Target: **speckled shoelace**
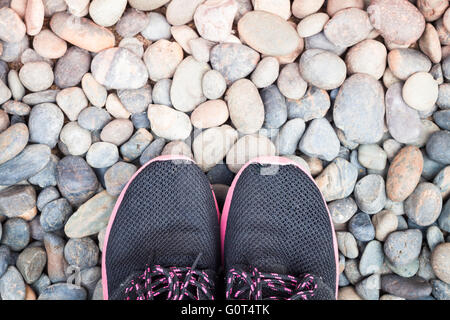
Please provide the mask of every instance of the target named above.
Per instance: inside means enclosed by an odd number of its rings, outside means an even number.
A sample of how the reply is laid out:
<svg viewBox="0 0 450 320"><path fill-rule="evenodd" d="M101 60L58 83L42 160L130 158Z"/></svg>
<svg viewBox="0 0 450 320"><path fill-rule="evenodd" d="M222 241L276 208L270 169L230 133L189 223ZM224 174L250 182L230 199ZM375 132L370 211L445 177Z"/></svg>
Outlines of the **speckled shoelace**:
<svg viewBox="0 0 450 320"><path fill-rule="evenodd" d="M192 267L164 267L157 265L145 268L144 273L135 279L131 280L130 285L126 288L125 293L127 297L126 300L153 300L157 297L167 300L215 300L211 288L215 287L212 278L215 273L210 270L197 270L195 269L201 254L200 254L195 261Z"/></svg>
<svg viewBox="0 0 450 320"><path fill-rule="evenodd" d="M250 273L242 270L231 269L227 272L226 283L226 300L307 300L314 296L314 293L317 288L317 283L315 277L310 274L305 274L298 278L288 275L282 275L275 273L267 273L259 272L257 268L252 268Z"/></svg>

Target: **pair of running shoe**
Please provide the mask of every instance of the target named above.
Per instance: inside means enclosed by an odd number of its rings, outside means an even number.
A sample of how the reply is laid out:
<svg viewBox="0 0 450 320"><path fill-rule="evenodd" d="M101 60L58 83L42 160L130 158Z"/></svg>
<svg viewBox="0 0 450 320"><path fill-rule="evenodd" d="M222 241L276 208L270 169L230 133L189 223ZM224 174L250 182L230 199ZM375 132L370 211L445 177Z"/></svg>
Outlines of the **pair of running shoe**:
<svg viewBox="0 0 450 320"><path fill-rule="evenodd" d="M216 299L239 300L331 300L337 298L338 272L338 256L336 240L333 226L326 203L312 177L293 161L282 157L264 157L255 159L244 165L235 177L229 190L221 213L207 177L191 159L180 156L162 156L152 160L139 169L126 186L119 197L111 216L105 237L102 260L102 279L104 299L117 300L212 300Z"/></svg>

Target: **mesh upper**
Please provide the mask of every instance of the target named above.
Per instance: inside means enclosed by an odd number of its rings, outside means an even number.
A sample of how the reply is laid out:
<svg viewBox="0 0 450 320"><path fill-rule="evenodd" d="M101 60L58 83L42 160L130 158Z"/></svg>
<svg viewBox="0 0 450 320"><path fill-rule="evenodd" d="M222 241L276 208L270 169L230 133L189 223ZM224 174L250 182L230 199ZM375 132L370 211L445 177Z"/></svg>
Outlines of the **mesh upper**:
<svg viewBox="0 0 450 320"><path fill-rule="evenodd" d="M336 265L331 222L325 205L319 190L313 181L300 169L293 165L277 166L278 170L276 174L260 175L260 171L268 166L255 163L244 169L236 183L227 220L224 248L224 258L226 271L232 268L240 268L247 270L251 267L256 267L261 271L297 276L307 272L321 278L315 299L334 299L336 287Z"/></svg>
<svg viewBox="0 0 450 320"><path fill-rule="evenodd" d="M197 266L198 270L207 269L216 270L220 262L219 239L219 226L216 208L210 185L204 173L194 164L190 162L177 160L177 162L169 161L157 161L150 164L130 183L115 217L108 240L105 260L106 266L109 299L124 299L124 288L133 277L142 273L146 265L160 265L166 267L190 267L201 252L202 254Z"/></svg>

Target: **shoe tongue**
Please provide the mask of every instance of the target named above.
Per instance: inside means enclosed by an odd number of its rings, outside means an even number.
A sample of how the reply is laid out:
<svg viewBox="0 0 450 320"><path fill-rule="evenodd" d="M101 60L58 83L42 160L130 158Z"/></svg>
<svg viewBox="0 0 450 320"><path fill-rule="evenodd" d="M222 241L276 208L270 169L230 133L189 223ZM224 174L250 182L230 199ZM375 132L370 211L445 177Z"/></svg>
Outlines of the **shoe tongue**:
<svg viewBox="0 0 450 320"><path fill-rule="evenodd" d="M288 274L288 270L287 267L283 264L279 263L279 260L275 258L271 257L261 257L253 261L252 266L253 267L257 267L258 271L268 273Z"/></svg>

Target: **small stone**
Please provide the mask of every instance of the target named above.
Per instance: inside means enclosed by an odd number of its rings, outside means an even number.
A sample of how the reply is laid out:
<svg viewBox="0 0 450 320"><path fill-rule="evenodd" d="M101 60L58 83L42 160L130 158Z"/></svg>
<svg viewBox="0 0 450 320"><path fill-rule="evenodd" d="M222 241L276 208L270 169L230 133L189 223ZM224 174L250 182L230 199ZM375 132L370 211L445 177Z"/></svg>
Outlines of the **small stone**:
<svg viewBox="0 0 450 320"><path fill-rule="evenodd" d="M226 104L223 100L210 100L199 105L192 113L191 116L191 123L197 128L204 129L206 128L217 127L221 125L226 122L229 116L228 108Z"/></svg>
<svg viewBox="0 0 450 320"><path fill-rule="evenodd" d="M340 57L331 52L319 49L311 49L304 52L300 59L299 65L300 67L300 74L304 80L312 85L325 90L331 90L337 88L342 85L345 79L347 70L345 63ZM323 64L327 64L327 68L323 69Z"/></svg>
<svg viewBox="0 0 450 320"><path fill-rule="evenodd" d="M4 131L0 133L0 165L12 159L20 153L26 146L28 141L29 133L28 129L26 125L21 123L18 123L11 126Z"/></svg>
<svg viewBox="0 0 450 320"><path fill-rule="evenodd" d="M439 127L444 130L450 130L450 110L444 110L436 112L433 115L434 120Z"/></svg>
<svg viewBox="0 0 450 320"><path fill-rule="evenodd" d="M444 238L442 233L438 227L434 225L432 225L427 229L427 233L426 235L428 246L431 249L429 250L434 250L434 249L438 244L443 243L444 243Z"/></svg>
<svg viewBox="0 0 450 320"><path fill-rule="evenodd" d="M202 87L202 78L205 73L210 70L208 64L198 62L192 57L186 57L179 65L174 75L170 93L172 103L175 109L185 112L192 111L199 104L206 100L206 98L203 94Z"/></svg>
<svg viewBox="0 0 450 320"><path fill-rule="evenodd" d="M7 270L0 279L0 295L3 300L25 300L25 284L23 279L19 271L13 266L9 266Z"/></svg>
<svg viewBox="0 0 450 320"><path fill-rule="evenodd" d="M137 57L142 58L144 53L144 44L139 39L131 37L132 38L123 38L120 42L118 46L122 48L128 49L130 51L134 53Z"/></svg>
<svg viewBox="0 0 450 320"><path fill-rule="evenodd" d="M345 286L347 287L340 288L340 289L338 292L338 300L362 300L355 290L354 287L350 286Z"/></svg>
<svg viewBox="0 0 450 320"><path fill-rule="evenodd" d="M299 100L295 100L287 99L288 115L288 119L296 118L300 118L305 121L309 121L315 119L322 118L325 116L331 105L330 98L326 90L323 90L313 86L310 86L303 97Z"/></svg>
<svg viewBox="0 0 450 320"><path fill-rule="evenodd" d="M57 231L63 228L69 217L72 213L72 209L69 203L66 199L59 199L51 202L44 207L41 213L40 218L40 224L45 232Z"/></svg>
<svg viewBox="0 0 450 320"><path fill-rule="evenodd" d="M183 59L183 51L181 47L178 43L163 39L159 40L148 47L144 54L143 58L148 70L149 74L151 80L156 81L167 78L171 78L174 74L178 66Z"/></svg>
<svg viewBox="0 0 450 320"><path fill-rule="evenodd" d="M88 165L83 158L76 156L67 156L60 160L57 166L57 178L58 188L61 193L72 205L77 206L81 205L87 200L94 195L98 187L98 180L93 170Z"/></svg>
<svg viewBox="0 0 450 320"><path fill-rule="evenodd" d="M198 34L190 27L186 25L181 25L179 26L175 26L171 27L171 32L174 39L183 49L185 51L189 54L193 54L189 44L191 40L198 38Z"/></svg>
<svg viewBox="0 0 450 320"><path fill-rule="evenodd" d="M189 40L188 44L191 50L192 54L192 55L197 61L202 62L209 62L210 60L210 53L212 49L216 44L217 43L201 38L195 38L190 40Z"/></svg>
<svg viewBox="0 0 450 320"><path fill-rule="evenodd" d="M127 183L137 170L136 166L132 164L127 163L123 162L118 162L106 171L104 178L105 180L106 189L109 194L113 196L118 196Z"/></svg>
<svg viewBox="0 0 450 320"><path fill-rule="evenodd" d="M168 5L166 12L166 16L169 23L176 26L186 24L193 20L194 14L198 6L204 2L203 0L194 0L187 2L180 0L172 0ZM167 2L167 0L163 2Z"/></svg>
<svg viewBox="0 0 450 320"><path fill-rule="evenodd" d="M50 160L44 168L39 172L28 179L28 181L32 184L37 185L42 188L44 188L50 186L55 186L57 185L56 178L56 167L59 160L59 159L60 158L53 154L50 156Z"/></svg>
<svg viewBox="0 0 450 320"><path fill-rule="evenodd" d="M28 94L23 97L22 101L27 104L32 105L36 105L42 103L52 103L56 102L56 97L57 93L61 90L47 90L45 91L44 91L33 93Z"/></svg>
<svg viewBox="0 0 450 320"><path fill-rule="evenodd" d="M86 155L86 160L89 165L94 168L105 168L111 166L118 161L119 157L117 146L111 143L107 142L97 142L92 144L88 151Z"/></svg>
<svg viewBox="0 0 450 320"><path fill-rule="evenodd" d="M444 83L439 86L439 94L438 99L436 103L441 109L450 109L450 84L448 84Z"/></svg>
<svg viewBox="0 0 450 320"><path fill-rule="evenodd" d="M128 8L119 20L115 26L115 29L120 36L124 37L132 37L136 35L140 32L144 30L148 24L148 17L145 13L140 11L133 8Z"/></svg>
<svg viewBox="0 0 450 320"><path fill-rule="evenodd" d="M39 295L38 300L86 300L87 294L85 289L77 285L72 284L68 283L57 283L47 287L43 292Z"/></svg>
<svg viewBox="0 0 450 320"><path fill-rule="evenodd" d="M236 43L222 43L213 47L210 54L211 65L213 69L219 71L223 76L228 84L230 84L249 75L256 67L260 59L260 55L256 51L245 45Z"/></svg>
<svg viewBox="0 0 450 320"><path fill-rule="evenodd" d="M62 57L66 53L67 49L67 43L63 40L57 36L51 31L47 29L40 31L34 38L33 41L33 47L39 55L45 58L52 59L57 59Z"/></svg>
<svg viewBox="0 0 450 320"><path fill-rule="evenodd" d="M48 63L44 62L30 62L23 65L19 72L19 76L22 83L27 89L34 92L41 91L48 89L53 84L54 76L52 69Z"/></svg>
<svg viewBox="0 0 450 320"><path fill-rule="evenodd" d="M375 40L367 39L357 44L353 47L349 49L345 60L349 74L359 73L363 73L371 75L376 79L380 79L382 78L386 68L387 51L385 46L380 42Z"/></svg>
<svg viewBox="0 0 450 320"><path fill-rule="evenodd" d="M128 50L123 48L112 48L102 51L96 55L92 61L91 68L93 77L101 84L111 89L136 89L140 88L146 84L148 77L147 69L144 63L135 54Z"/></svg>
<svg viewBox="0 0 450 320"><path fill-rule="evenodd" d="M107 226L109 218L111 214L117 198L111 195L107 191L103 191L90 199L78 208L78 210L70 217L65 226L64 230L66 235L70 238L81 238L96 234L101 230ZM106 176L104 180L107 180Z"/></svg>
<svg viewBox="0 0 450 320"><path fill-rule="evenodd" d="M147 22L144 28L142 29L141 34L147 39L153 41L157 41L163 39L170 39L171 36L170 25L162 14L155 12L149 12L147 16ZM129 35L132 36L134 35Z"/></svg>
<svg viewBox="0 0 450 320"><path fill-rule="evenodd" d="M364 9L364 1L362 0L343 0L345 1L339 0L328 0L327 3L326 10L329 16L333 16L335 14L339 11L346 8L353 8Z"/></svg>
<svg viewBox="0 0 450 320"><path fill-rule="evenodd" d="M430 250L426 247L423 247L422 251L419 257L419 268L416 274L421 277L428 281L437 277L435 276L430 262L431 254Z"/></svg>
<svg viewBox="0 0 450 320"><path fill-rule="evenodd" d="M381 289L386 292L403 298L412 300L428 296L431 292L432 289L429 283L422 278L416 276L411 278L406 278L396 275L383 275L381 278Z"/></svg>
<svg viewBox="0 0 450 320"><path fill-rule="evenodd" d="M342 158L336 158L333 162L326 167L319 176L315 179L318 186L324 197L327 202L348 197L353 191L358 175L358 170L354 165Z"/></svg>
<svg viewBox="0 0 450 320"><path fill-rule="evenodd" d="M425 182L419 184L412 194L408 198L405 202L405 211L408 217L415 223L420 226L428 226L435 222L438 218L442 208L442 198L440 194L440 190L433 184Z"/></svg>
<svg viewBox="0 0 450 320"><path fill-rule="evenodd" d="M234 145L228 152L226 156L226 163L228 167L232 172L237 173L242 167L246 163L251 159L262 156L274 156L276 152L276 149L274 145L270 140L265 137L261 135L245 135L237 141Z"/></svg>
<svg viewBox="0 0 450 320"><path fill-rule="evenodd" d="M393 232L397 230L398 224L398 220L395 214L388 210L384 210L372 216L372 222L375 228L375 238L380 241L385 241L388 235Z"/></svg>
<svg viewBox="0 0 450 320"><path fill-rule="evenodd" d="M378 274L374 274L362 280L358 283L356 284L355 288L358 295L365 300L378 300L379 298L380 284L380 275Z"/></svg>
<svg viewBox="0 0 450 320"><path fill-rule="evenodd" d="M348 223L348 229L353 235L357 240L364 241L372 241L375 237L375 230L370 218L368 214L361 212L353 216Z"/></svg>
<svg viewBox="0 0 450 320"><path fill-rule="evenodd" d="M428 21L434 21L436 20L443 15L446 10L448 6L448 2L444 0L436 0L432 1L426 0L418 0L417 2L417 6L420 11L424 16L427 22Z"/></svg>
<svg viewBox="0 0 450 320"><path fill-rule="evenodd" d="M10 70L8 74L8 85L12 95L13 100L22 100L22 99L25 94L25 89L20 80L18 72L15 70Z"/></svg>
<svg viewBox="0 0 450 320"><path fill-rule="evenodd" d="M124 119L117 119L110 122L103 128L101 132L101 137L100 135L102 141L111 143L119 146L125 142L130 138L133 133L133 124L130 120Z"/></svg>
<svg viewBox="0 0 450 320"><path fill-rule="evenodd" d="M429 73L423 72L418 72L409 77L405 83L402 90L402 95L405 102L411 107L417 110L422 111L428 110L433 107L437 100L439 91L437 82L433 78Z"/></svg>
<svg viewBox="0 0 450 320"><path fill-rule="evenodd" d="M357 206L355 202L352 197L349 197L331 202L328 205L331 217L334 223L340 224L345 223L357 212Z"/></svg>
<svg viewBox="0 0 450 320"><path fill-rule="evenodd" d="M282 56L292 53L297 47L300 41L299 36L294 27L293 27L281 17L265 11L252 11L245 14L238 22L238 29L239 35L250 47L263 54L273 56Z"/></svg>
<svg viewBox="0 0 450 320"><path fill-rule="evenodd" d="M3 185L12 185L29 178L41 171L47 165L50 160L50 149L47 145L39 144L34 144L28 146L19 154L10 160L0 165L0 180Z"/></svg>
<svg viewBox="0 0 450 320"><path fill-rule="evenodd" d="M302 19L318 11L322 6L324 2L324 0L294 0L292 4L292 14L296 17L300 19Z"/></svg>
<svg viewBox="0 0 450 320"><path fill-rule="evenodd" d="M65 125L61 131L60 136L61 141L65 144L70 154L76 156L85 154L88 150L91 145L92 141L91 139L91 135L89 131L79 126L77 122L70 122Z"/></svg>
<svg viewBox="0 0 450 320"><path fill-rule="evenodd" d="M427 23L425 31L420 39L419 44L421 51L425 53L430 59L434 63L439 63L442 58L441 46L438 33L434 27L431 23Z"/></svg>
<svg viewBox="0 0 450 320"><path fill-rule="evenodd" d="M4 132L4 131L9 127L10 123L8 115L4 110L0 110L0 133Z"/></svg>
<svg viewBox="0 0 450 320"><path fill-rule="evenodd" d="M384 261L384 257L382 244L376 240L371 240L366 246L361 256L360 260L359 269L362 276L366 276L374 273L378 273L380 270Z"/></svg>
<svg viewBox="0 0 450 320"><path fill-rule="evenodd" d="M433 181L433 184L437 186L440 189L441 195L444 200L448 198L448 195L450 195L450 166L447 166L439 172L436 176Z"/></svg>
<svg viewBox="0 0 450 320"><path fill-rule="evenodd" d="M107 111L103 109L96 107L89 107L84 109L80 113L78 117L78 124L83 128L90 131L101 130L105 125L111 121L111 117Z"/></svg>
<svg viewBox="0 0 450 320"><path fill-rule="evenodd" d="M44 243L47 256L47 271L48 277L52 283L66 281L66 276L65 271L68 265L64 257L64 251L65 241L60 237L52 233L44 233Z"/></svg>
<svg viewBox="0 0 450 320"><path fill-rule="evenodd" d="M373 214L379 212L384 208L386 200L385 187L383 178L379 175L371 174L366 176L360 180L356 183L354 193L356 202L360 210L364 212L369 214Z"/></svg>
<svg viewBox="0 0 450 320"><path fill-rule="evenodd" d="M163 105L151 105L148 109L148 117L150 121L152 131L157 135L163 138L170 140L184 140L191 134L192 128L189 117L184 113Z"/></svg>
<svg viewBox="0 0 450 320"><path fill-rule="evenodd" d="M172 103L170 97L170 90L172 82L172 80L168 79L162 79L155 83L153 87L152 94L152 99L154 104L160 104L168 106L172 106Z"/></svg>
<svg viewBox="0 0 450 320"><path fill-rule="evenodd" d="M341 10L334 15L325 26L324 31L326 37L335 45L345 47L350 47L367 38L368 35L373 28L369 20L368 14L363 10L356 8L348 8Z"/></svg>
<svg viewBox="0 0 450 320"><path fill-rule="evenodd" d="M431 264L434 272L437 277L441 280L450 285L450 243L443 243L436 246L432 252L431 259Z"/></svg>
<svg viewBox="0 0 450 320"><path fill-rule="evenodd" d="M25 21L27 29L27 34L33 36L37 35L41 31L44 21L44 15L45 11L43 1L41 0L31 0L27 2L25 14Z"/></svg>
<svg viewBox="0 0 450 320"><path fill-rule="evenodd" d="M56 97L56 101L58 105L64 112L71 121L76 121L81 111L88 106L88 101L82 89L78 87L67 88L62 90L58 93Z"/></svg>
<svg viewBox="0 0 450 320"><path fill-rule="evenodd" d="M60 195L58 191L55 187L47 187L40 192L37 198L36 205L39 211L42 211L46 204L47 204L54 200L59 199Z"/></svg>
<svg viewBox="0 0 450 320"><path fill-rule="evenodd" d="M108 27L116 24L124 12L127 5L127 0L122 0L111 2L107 0L92 0L89 6L89 14L94 22L101 26Z"/></svg>
<svg viewBox="0 0 450 320"><path fill-rule="evenodd" d="M257 89L252 82L246 79L242 79L233 83L226 93L225 100L228 105L231 120L237 130L245 134L255 133L262 127L264 120L264 105Z"/></svg>
<svg viewBox="0 0 450 320"><path fill-rule="evenodd" d="M53 15L50 21L50 26L53 32L61 38L78 47L93 52L98 52L114 46L115 40L113 33L107 29L96 24L89 19L77 17L64 12L60 12Z"/></svg>
<svg viewBox="0 0 450 320"><path fill-rule="evenodd" d="M36 193L33 187L26 185L16 185L14 186L8 187L0 191L0 214L9 218L19 217L24 219L27 217L34 217L36 214Z"/></svg>
<svg viewBox="0 0 450 320"><path fill-rule="evenodd" d="M443 164L450 164L450 155L447 151L449 150L450 146L450 132L442 130L431 135L431 136L426 145L426 150L428 155L431 159L439 162Z"/></svg>
<svg viewBox="0 0 450 320"><path fill-rule="evenodd" d="M323 30L322 32L316 34L312 36L305 38L305 49L309 50L311 49L315 49L326 50L331 52L339 56L341 55L345 52L347 48L334 45L333 43L328 40L324 34Z"/></svg>
<svg viewBox="0 0 450 320"><path fill-rule="evenodd" d="M383 134L384 122L384 92L382 87L379 82L369 75L361 74L356 74L348 78L341 87L335 101L333 116L335 125L344 132L346 138L358 143L366 144L379 142Z"/></svg>
<svg viewBox="0 0 450 320"><path fill-rule="evenodd" d="M406 80L412 75L418 72L426 72L430 71L431 67L431 62L426 55L417 50L406 48L401 48L399 49L395 49L390 51L388 55L388 61L389 67L392 72L397 78L402 80Z"/></svg>
<svg viewBox="0 0 450 320"><path fill-rule="evenodd" d="M376 144L364 144L359 146L358 151L358 160L361 165L368 169L379 170L383 170L386 166L387 156L385 151L380 147Z"/></svg>
<svg viewBox="0 0 450 320"><path fill-rule="evenodd" d="M442 281L438 280L433 280L431 281L432 289L432 295L438 300L450 300L450 285Z"/></svg>
<svg viewBox="0 0 450 320"><path fill-rule="evenodd" d="M448 200L447 200L445 205L438 220L439 225L442 230L449 232L450 228L450 201Z"/></svg>
<svg viewBox="0 0 450 320"><path fill-rule="evenodd" d="M58 141L58 139L62 126L63 126L64 116L61 110L54 104L49 103L45 103L34 106L30 114L28 125L30 132L30 141L32 142L46 144L51 148L55 147Z"/></svg>
<svg viewBox="0 0 450 320"><path fill-rule="evenodd" d="M143 151L141 156L139 160L140 164L143 165L147 163L147 162L160 155L166 143L165 139L161 138L158 138L149 144L147 148Z"/></svg>
<svg viewBox="0 0 450 320"><path fill-rule="evenodd" d="M0 8L0 20L3 21L2 26L0 29L0 40L7 42L19 42L25 35L26 28L24 24L18 14L13 10L7 7Z"/></svg>
<svg viewBox="0 0 450 320"><path fill-rule="evenodd" d="M287 118L287 109L285 99L281 93L276 85L272 85L265 88L260 91L260 95L264 105L265 113L264 128L276 129L282 126L286 122Z"/></svg>
<svg viewBox="0 0 450 320"><path fill-rule="evenodd" d="M88 51L82 49L74 46L68 49L63 57L59 59L55 66L54 72L55 74L55 84L60 88L67 88L72 87L78 85L81 81L82 77L88 72L91 64L91 57Z"/></svg>
<svg viewBox="0 0 450 320"><path fill-rule="evenodd" d="M293 155L305 130L305 122L300 118L290 120L284 124L281 128L277 139L275 143L277 151L280 155Z"/></svg>
<svg viewBox="0 0 450 320"><path fill-rule="evenodd" d="M227 87L225 78L223 77L221 73L215 70L208 70L204 75L202 79L202 87L203 93L207 99L211 99L212 100L221 98L225 92Z"/></svg>
<svg viewBox="0 0 450 320"><path fill-rule="evenodd" d="M321 32L326 24L330 18L327 14L322 12L318 12L310 15L306 17L300 21L297 27L297 31L301 38L306 38L312 36Z"/></svg>
<svg viewBox="0 0 450 320"><path fill-rule="evenodd" d="M397 266L400 266L408 264L417 259L420 253L422 242L422 233L417 229L412 229L404 231L397 231L392 233L388 235L384 244L384 251L387 257L391 263Z"/></svg>
<svg viewBox="0 0 450 320"><path fill-rule="evenodd" d="M12 115L19 116L25 116L29 115L31 111L31 107L28 105L18 101L10 100L6 102L5 102L2 107L4 111Z"/></svg>
<svg viewBox="0 0 450 320"><path fill-rule="evenodd" d="M305 154L311 157L317 157L326 161L330 161L337 157L339 153L339 148L340 144L338 139L333 129L330 124L324 117L320 119L314 119L309 126L303 136L299 144L299 150Z"/></svg>
<svg viewBox="0 0 450 320"><path fill-rule="evenodd" d="M34 282L39 279L45 266L47 261L46 256L45 250L39 247L30 247L22 251L19 256L16 264L18 269L22 275L26 283L30 284Z"/></svg>
<svg viewBox="0 0 450 320"><path fill-rule="evenodd" d="M238 6L235 0L216 0L214 1L208 1L198 6L195 12L194 17L195 26L201 37L209 41L220 42L226 41L232 30L233 21L238 9Z"/></svg>
<svg viewBox="0 0 450 320"><path fill-rule="evenodd" d="M336 234L338 245L339 251L346 257L350 259L354 259L358 257L359 253L358 248L356 241L354 237L351 233L347 232L337 232Z"/></svg>
<svg viewBox="0 0 450 320"><path fill-rule="evenodd" d="M78 267L82 270L96 265L98 261L99 255L99 250L97 246L91 238L85 237L83 238L69 239L64 249L64 256L69 265Z"/></svg>
<svg viewBox="0 0 450 320"><path fill-rule="evenodd" d="M3 229L1 241L2 244L8 246L11 250L16 251L22 251L28 244L30 240L30 228L27 222L20 218L9 218L3 225Z"/></svg>
<svg viewBox="0 0 450 320"><path fill-rule="evenodd" d="M255 84L257 88L265 88L273 84L277 79L279 75L279 63L277 59L273 57L266 57L260 61L253 72L251 76L251 81Z"/></svg>
<svg viewBox="0 0 450 320"><path fill-rule="evenodd" d="M153 135L146 130L146 129L142 128L137 130L135 134L124 144L120 148L121 154L125 161L132 161L138 158L151 142L153 139Z"/></svg>
<svg viewBox="0 0 450 320"><path fill-rule="evenodd" d="M290 63L285 66L281 71L277 81L277 85L281 93L287 98L295 100L301 99L305 94L308 85L307 84L300 74L299 66L295 63Z"/></svg>
<svg viewBox="0 0 450 320"><path fill-rule="evenodd" d="M86 73L82 78L81 82L83 91L90 103L95 106L100 108L104 106L106 102L107 96L107 92L105 88L95 80L91 73Z"/></svg>

